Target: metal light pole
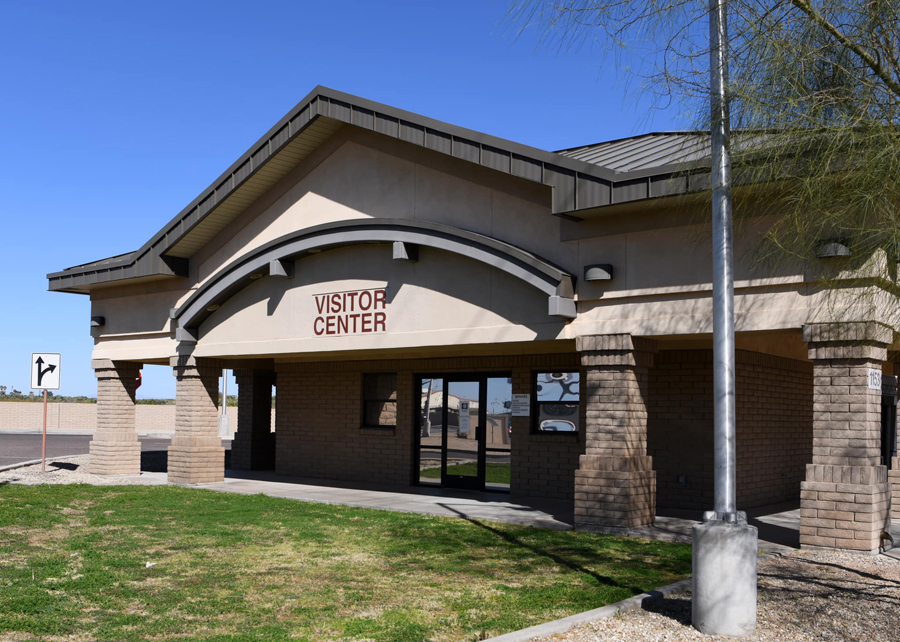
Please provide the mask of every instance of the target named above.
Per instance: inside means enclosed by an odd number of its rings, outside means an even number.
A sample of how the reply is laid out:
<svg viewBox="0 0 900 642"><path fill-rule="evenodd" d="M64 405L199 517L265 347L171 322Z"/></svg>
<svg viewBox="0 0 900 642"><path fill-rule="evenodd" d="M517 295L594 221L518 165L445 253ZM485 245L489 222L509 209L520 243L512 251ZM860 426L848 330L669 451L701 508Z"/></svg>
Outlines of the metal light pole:
<svg viewBox="0 0 900 642"><path fill-rule="evenodd" d="M713 278L713 290L715 473L714 509L719 519L732 522L736 513L735 468L735 365L733 247L729 104L726 94L727 72L727 29L725 0L710 0L711 71L711 151Z"/></svg>
<svg viewBox="0 0 900 642"><path fill-rule="evenodd" d="M731 168L727 54L727 0L709 0L710 16L711 161L713 266L714 438L714 510L705 513L703 523L694 527L692 617L693 625L704 633L741 637L751 635L756 629L757 573L757 529L747 524L746 515L736 509L735 343Z"/></svg>
<svg viewBox="0 0 900 642"><path fill-rule="evenodd" d="M227 415L227 381L228 373L227 369L222 369L222 376L223 381L222 390L222 394L221 413L218 422L218 435L220 438L227 439L231 437L229 418Z"/></svg>

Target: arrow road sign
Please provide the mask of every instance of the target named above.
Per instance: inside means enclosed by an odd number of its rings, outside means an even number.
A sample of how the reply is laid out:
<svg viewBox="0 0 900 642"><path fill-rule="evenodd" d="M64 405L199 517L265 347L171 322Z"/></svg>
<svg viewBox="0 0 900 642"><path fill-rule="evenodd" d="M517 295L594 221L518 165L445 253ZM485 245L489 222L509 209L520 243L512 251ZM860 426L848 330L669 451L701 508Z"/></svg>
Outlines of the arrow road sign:
<svg viewBox="0 0 900 642"><path fill-rule="evenodd" d="M31 389L54 390L58 390L60 385L60 354L56 353L33 353L31 365Z"/></svg>

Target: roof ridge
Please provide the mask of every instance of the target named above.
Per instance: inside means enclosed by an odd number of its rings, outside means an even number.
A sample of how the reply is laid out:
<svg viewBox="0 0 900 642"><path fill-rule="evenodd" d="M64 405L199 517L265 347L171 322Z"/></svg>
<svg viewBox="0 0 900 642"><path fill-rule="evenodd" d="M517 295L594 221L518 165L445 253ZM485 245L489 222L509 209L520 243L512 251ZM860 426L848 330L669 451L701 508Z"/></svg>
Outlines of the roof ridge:
<svg viewBox="0 0 900 642"><path fill-rule="evenodd" d="M659 130L596 142L595 143L580 145L555 151L552 153L561 154L586 148L622 142L622 141L633 140L653 136L664 136L684 134L708 134L708 131L702 130L689 130Z"/></svg>

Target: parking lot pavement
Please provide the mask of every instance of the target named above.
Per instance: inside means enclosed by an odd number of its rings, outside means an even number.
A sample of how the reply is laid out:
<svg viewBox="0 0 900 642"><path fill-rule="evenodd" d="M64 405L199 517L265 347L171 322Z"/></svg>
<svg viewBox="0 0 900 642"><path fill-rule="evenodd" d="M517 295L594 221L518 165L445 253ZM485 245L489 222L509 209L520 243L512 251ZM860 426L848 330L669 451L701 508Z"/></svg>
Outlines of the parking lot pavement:
<svg viewBox="0 0 900 642"><path fill-rule="evenodd" d="M42 434L8 434L0 433L0 467L11 465L41 458ZM47 438L47 458L84 454L89 453L89 445L92 435L68 435L48 433ZM139 437L142 451L149 451L167 450L170 442L170 437Z"/></svg>

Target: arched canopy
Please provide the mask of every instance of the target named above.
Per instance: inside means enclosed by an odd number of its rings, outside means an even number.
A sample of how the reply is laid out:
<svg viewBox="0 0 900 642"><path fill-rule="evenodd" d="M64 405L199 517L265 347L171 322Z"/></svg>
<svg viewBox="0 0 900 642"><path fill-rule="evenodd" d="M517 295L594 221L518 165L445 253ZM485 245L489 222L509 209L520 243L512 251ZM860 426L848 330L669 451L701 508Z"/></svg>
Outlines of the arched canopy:
<svg viewBox="0 0 900 642"><path fill-rule="evenodd" d="M403 248L425 246L462 255L509 273L548 295L548 314L567 318L575 318L574 278L556 266L520 248L480 234L444 225L399 219L351 219L306 228L281 237L252 250L225 266L210 278L178 308L172 310L171 317L178 322L177 339L187 341L196 340L198 327L221 305L236 293L257 279L269 276L292 277L293 262L322 250L351 245L378 243L403 244ZM408 258L404 251L395 252L395 258Z"/></svg>

